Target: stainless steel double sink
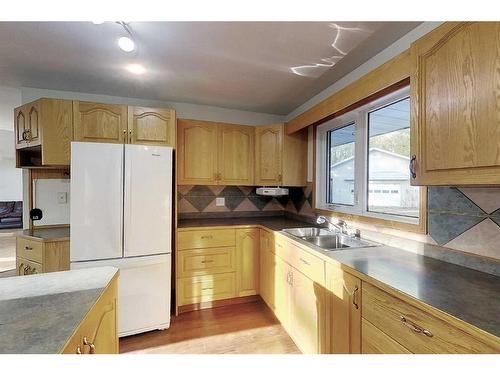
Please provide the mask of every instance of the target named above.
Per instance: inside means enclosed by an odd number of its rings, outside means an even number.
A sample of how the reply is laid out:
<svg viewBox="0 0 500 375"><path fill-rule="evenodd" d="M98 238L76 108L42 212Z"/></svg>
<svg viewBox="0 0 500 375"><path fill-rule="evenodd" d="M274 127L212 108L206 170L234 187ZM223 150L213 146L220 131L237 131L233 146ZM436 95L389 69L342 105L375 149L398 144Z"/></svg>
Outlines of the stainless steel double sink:
<svg viewBox="0 0 500 375"><path fill-rule="evenodd" d="M284 232L300 239L306 242L317 246L324 250L333 251L351 248L361 248L378 246L377 244L340 233L321 228L309 227L311 228L297 228L283 229Z"/></svg>

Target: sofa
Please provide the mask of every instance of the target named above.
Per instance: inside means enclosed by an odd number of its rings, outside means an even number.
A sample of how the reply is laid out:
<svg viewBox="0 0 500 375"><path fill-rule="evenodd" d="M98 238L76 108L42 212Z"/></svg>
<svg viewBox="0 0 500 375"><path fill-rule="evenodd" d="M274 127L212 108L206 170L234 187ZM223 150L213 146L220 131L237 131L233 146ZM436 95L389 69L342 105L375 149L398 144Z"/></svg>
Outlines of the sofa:
<svg viewBox="0 0 500 375"><path fill-rule="evenodd" d="M5 201L0 203L0 229L9 228L22 228L22 222L23 210L22 201Z"/></svg>

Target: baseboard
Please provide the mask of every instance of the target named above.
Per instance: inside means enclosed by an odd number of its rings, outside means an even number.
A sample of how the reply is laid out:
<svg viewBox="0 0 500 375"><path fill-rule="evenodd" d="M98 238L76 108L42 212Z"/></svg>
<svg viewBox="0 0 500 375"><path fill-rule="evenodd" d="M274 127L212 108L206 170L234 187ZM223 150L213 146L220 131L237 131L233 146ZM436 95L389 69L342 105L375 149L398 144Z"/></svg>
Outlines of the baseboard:
<svg viewBox="0 0 500 375"><path fill-rule="evenodd" d="M239 297L220 300L215 301L203 302L186 305L180 306L178 308L178 313L181 314L187 312L205 309L214 308L231 305L253 302L257 301L261 299L260 295L253 295L251 296Z"/></svg>

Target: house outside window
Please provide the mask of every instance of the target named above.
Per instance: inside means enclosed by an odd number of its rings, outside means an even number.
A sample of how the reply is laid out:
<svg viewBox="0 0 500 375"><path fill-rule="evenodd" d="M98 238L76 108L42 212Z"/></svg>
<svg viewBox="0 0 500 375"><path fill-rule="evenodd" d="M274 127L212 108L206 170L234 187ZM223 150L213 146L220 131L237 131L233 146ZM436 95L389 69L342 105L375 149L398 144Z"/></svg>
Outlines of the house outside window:
<svg viewBox="0 0 500 375"><path fill-rule="evenodd" d="M419 219L420 192L418 187L410 186L409 162L410 158L410 109L409 88L404 88L318 126L316 141L316 207L321 209L418 224Z"/></svg>

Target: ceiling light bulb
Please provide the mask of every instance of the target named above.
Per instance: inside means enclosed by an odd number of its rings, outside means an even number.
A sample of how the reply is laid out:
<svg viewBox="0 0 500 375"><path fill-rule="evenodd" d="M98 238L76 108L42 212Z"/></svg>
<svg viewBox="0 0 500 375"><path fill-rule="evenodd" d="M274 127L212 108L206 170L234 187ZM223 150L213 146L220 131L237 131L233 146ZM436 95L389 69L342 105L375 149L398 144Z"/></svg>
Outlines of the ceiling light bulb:
<svg viewBox="0 0 500 375"><path fill-rule="evenodd" d="M126 52L130 52L134 50L135 48L135 44L133 40L131 38L127 37L120 37L118 40L118 44L120 48L121 49Z"/></svg>
<svg viewBox="0 0 500 375"><path fill-rule="evenodd" d="M142 65L138 64L129 64L126 68L128 71L134 74L140 75L146 72L146 70Z"/></svg>

